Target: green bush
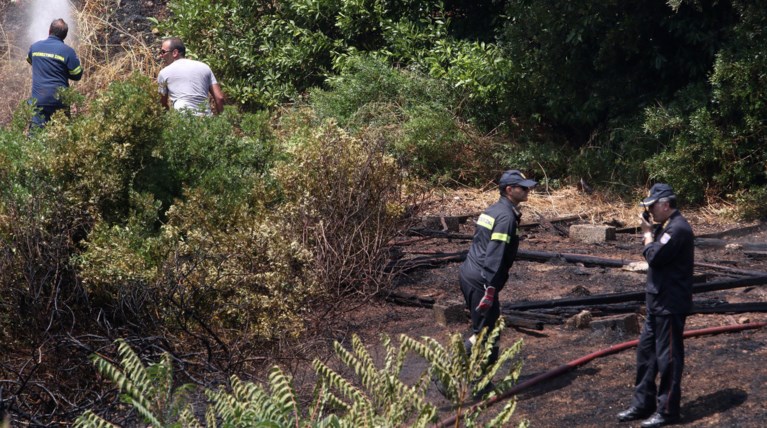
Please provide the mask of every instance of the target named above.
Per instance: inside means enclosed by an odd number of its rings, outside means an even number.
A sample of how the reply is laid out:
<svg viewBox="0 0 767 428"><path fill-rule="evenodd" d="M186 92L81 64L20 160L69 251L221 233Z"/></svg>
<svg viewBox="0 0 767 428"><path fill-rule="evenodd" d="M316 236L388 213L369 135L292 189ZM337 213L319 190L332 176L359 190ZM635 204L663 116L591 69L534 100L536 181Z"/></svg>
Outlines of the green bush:
<svg viewBox="0 0 767 428"><path fill-rule="evenodd" d="M70 187L59 179L61 173L53 166L59 159L59 153L46 144L47 130L35 132L28 136L24 134L32 109L21 107L9 127L0 131L0 292L4 297L0 302L0 348L16 342L40 343L39 333L45 331L52 333L72 327L71 309L77 307L83 296L76 282L75 274L68 259L76 250L76 242L89 228L88 204L72 202ZM54 126L61 120L67 123L66 116L58 115L48 126Z"/></svg>
<svg viewBox="0 0 767 428"><path fill-rule="evenodd" d="M428 179L433 182L448 182L452 180L464 182L487 178L487 171L497 171L497 162L493 160L497 150L497 141L491 137L480 135L476 128L462 120L456 106L459 101L455 92L443 82L418 72L393 68L380 59L369 56L360 55L347 57L344 62L342 72L329 80L330 89L311 91L310 104L321 118L332 118L350 131L378 141L382 141L385 147L412 176Z"/></svg>
<svg viewBox="0 0 767 428"><path fill-rule="evenodd" d="M401 172L381 141L359 139L349 135L331 121L318 123L309 110L301 109L284 118L279 132L286 137L279 142L287 157L274 165L273 174L282 192L281 216L291 224L294 232L303 238L303 243L312 252L319 283L326 296L334 297L357 293L369 297L388 284L389 276L385 269L389 261L388 242L398 233L405 204L400 187L402 180Z"/></svg>
<svg viewBox="0 0 767 428"><path fill-rule="evenodd" d="M737 213L739 217L747 220L762 219L767 218L767 190L767 186L753 186L748 189L739 191L734 196L737 208Z"/></svg>
<svg viewBox="0 0 767 428"><path fill-rule="evenodd" d="M437 105L418 105L405 111L408 120L402 125L401 138L394 141L394 150L398 157L411 172L417 176L430 178L449 177L461 169L468 157L465 148L470 143L469 136L459 127L451 113Z"/></svg>
<svg viewBox="0 0 767 428"><path fill-rule="evenodd" d="M712 126L711 115L707 109L702 108L687 117L679 117L669 114L661 108L648 111L647 129L651 131L661 129L665 132L670 132L669 145L662 151L646 161L646 165L652 181L662 181L671 184L675 189L681 199L690 202L703 202L706 195L707 187L718 180L712 178L721 167L715 141L719 139L717 130ZM680 125L682 129L672 128Z"/></svg>
<svg viewBox="0 0 767 428"><path fill-rule="evenodd" d="M163 34L181 37L189 49L190 56L204 61L210 65L228 96L238 103L250 109L271 106L296 98L307 88L321 83L324 75L330 68L330 57L334 42L316 26L311 16L320 21L326 10L314 15L309 14L296 21L290 2L284 8L269 2L245 2L233 0L220 1L202 0L187 1L169 1L173 18L157 23ZM294 2L311 5L315 2Z"/></svg>
<svg viewBox="0 0 767 428"><path fill-rule="evenodd" d="M145 76L133 75L128 80L115 82L93 102L88 115L76 117L70 121L55 121L46 127L45 138L46 147L52 152L49 167L60 184L65 195L72 204L83 204L82 209L89 211L94 218L102 218L110 223L124 223L130 209L130 195L132 191L143 191L136 178L152 160L161 141L161 133L164 126L164 111L158 102L155 84Z"/></svg>
<svg viewBox="0 0 767 428"><path fill-rule="evenodd" d="M188 329L211 329L225 339L237 341L249 338L262 341L297 335L302 331L307 310L306 301L317 294L312 253L302 243L296 227L290 223L282 210L266 210L258 203L243 203L222 213L218 208L228 206L225 195L211 195L197 189L186 191L185 200L176 203L168 213L168 222L162 229L163 237L171 243L171 249L162 266L162 274L156 279L169 319Z"/></svg>

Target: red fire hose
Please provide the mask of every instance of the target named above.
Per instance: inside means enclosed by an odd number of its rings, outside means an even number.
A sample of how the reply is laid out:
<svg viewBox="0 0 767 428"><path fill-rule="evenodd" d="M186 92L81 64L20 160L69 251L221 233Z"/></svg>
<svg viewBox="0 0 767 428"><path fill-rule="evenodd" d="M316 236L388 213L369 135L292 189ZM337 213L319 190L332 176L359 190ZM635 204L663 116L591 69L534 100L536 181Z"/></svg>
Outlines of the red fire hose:
<svg viewBox="0 0 767 428"><path fill-rule="evenodd" d="M567 363L547 372L543 373L517 385L511 389L500 395L495 396L485 401L477 403L469 408L465 413L470 413L480 407L488 408L497 403L513 396L528 388L544 381L558 376L574 369L594 359L613 354L634 347L638 344L638 340L633 340L611 346L603 350L597 351ZM715 327L687 331L682 335L686 338L699 336L761 328L767 326L767 323L755 323L751 324L734 325ZM443 428L447 428L456 423L459 415L454 415L439 422L438 427Z"/></svg>

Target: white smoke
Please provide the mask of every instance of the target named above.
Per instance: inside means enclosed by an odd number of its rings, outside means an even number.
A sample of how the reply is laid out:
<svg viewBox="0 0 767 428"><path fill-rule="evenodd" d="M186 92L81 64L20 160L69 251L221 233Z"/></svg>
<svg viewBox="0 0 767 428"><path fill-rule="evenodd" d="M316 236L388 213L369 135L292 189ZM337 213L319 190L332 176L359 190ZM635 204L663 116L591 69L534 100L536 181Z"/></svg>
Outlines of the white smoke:
<svg viewBox="0 0 767 428"><path fill-rule="evenodd" d="M49 28L52 21L59 18L63 19L67 24L69 28L66 43L71 45L76 44L76 35L77 33L76 24L72 14L74 7L69 0L17 0L18 3L22 3L26 10L27 21L29 24L27 28L26 41L27 46L36 41L44 39L48 37Z"/></svg>

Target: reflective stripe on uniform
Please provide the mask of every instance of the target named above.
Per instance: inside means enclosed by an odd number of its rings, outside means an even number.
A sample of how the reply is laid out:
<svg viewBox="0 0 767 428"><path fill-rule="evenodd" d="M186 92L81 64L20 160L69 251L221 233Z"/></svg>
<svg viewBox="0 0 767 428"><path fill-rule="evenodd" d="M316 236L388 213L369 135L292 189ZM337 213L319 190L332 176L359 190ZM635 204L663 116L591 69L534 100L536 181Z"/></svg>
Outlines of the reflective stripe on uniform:
<svg viewBox="0 0 767 428"><path fill-rule="evenodd" d="M509 235L504 233L493 233L491 237L491 240L498 241L502 241L508 244L509 243L511 242L511 239Z"/></svg>
<svg viewBox="0 0 767 428"><path fill-rule="evenodd" d="M40 57L51 58L59 61L64 62L66 61L64 57L63 56L49 53L41 52L33 52L32 55L34 57Z"/></svg>
<svg viewBox="0 0 767 428"><path fill-rule="evenodd" d="M494 223L495 219L486 214L482 213L477 221L477 225L492 230Z"/></svg>
<svg viewBox="0 0 767 428"><path fill-rule="evenodd" d="M69 71L69 74L75 76L81 73L82 72L82 68L83 67L79 66L74 69Z"/></svg>

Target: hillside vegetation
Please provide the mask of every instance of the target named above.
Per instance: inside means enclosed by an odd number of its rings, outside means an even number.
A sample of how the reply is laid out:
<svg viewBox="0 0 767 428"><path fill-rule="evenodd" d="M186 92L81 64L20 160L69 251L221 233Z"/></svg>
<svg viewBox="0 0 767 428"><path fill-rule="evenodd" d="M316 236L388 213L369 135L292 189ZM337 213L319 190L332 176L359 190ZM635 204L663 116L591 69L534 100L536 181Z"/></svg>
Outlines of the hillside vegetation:
<svg viewBox="0 0 767 428"><path fill-rule="evenodd" d="M258 368L268 359L293 354L306 336L328 331L347 312L388 288L397 275L389 242L414 220L422 194L431 186L485 184L509 166L522 169L552 189L584 180L602 191L633 197L649 182L669 181L687 202L732 201L741 219L767 215L767 62L767 11L758 0L655 0L634 5L616 1L476 1L294 0L290 1L172 0L151 22L157 33L114 46L106 36L128 30L115 23L110 1L79 1L80 52L87 70L82 82L61 95L76 107L70 116L58 113L42 132L27 131L31 111L23 100L0 130L0 346L11 356L0 369L17 391L15 409L29 421L72 420L83 407L112 402L94 377L86 356L110 348L119 336L151 356L169 351L187 378L201 384ZM161 109L155 83L154 43L164 34L182 37L192 56L210 64L229 99L224 114L203 119ZM25 381L26 363L38 361ZM46 350L47 360L30 357ZM46 375L60 380L47 386Z"/></svg>

